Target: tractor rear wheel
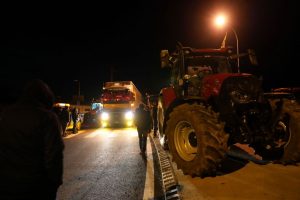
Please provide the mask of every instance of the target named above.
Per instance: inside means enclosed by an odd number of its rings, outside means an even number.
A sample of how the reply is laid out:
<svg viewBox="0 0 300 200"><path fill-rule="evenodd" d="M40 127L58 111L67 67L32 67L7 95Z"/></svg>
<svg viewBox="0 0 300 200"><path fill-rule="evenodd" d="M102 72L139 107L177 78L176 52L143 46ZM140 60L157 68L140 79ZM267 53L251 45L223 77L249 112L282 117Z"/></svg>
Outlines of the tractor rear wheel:
<svg viewBox="0 0 300 200"><path fill-rule="evenodd" d="M167 122L166 133L168 140L169 149L172 156L172 160L177 164L177 168L182 170L184 174L203 177L210 176L215 176L217 169L224 157L227 150L227 145L228 135L224 131L224 124L220 123L218 119L218 115L210 109L202 105L196 104L191 105L189 104L183 104L173 109L172 113L171 113Z"/></svg>
<svg viewBox="0 0 300 200"><path fill-rule="evenodd" d="M283 109L280 117L277 123L277 127L279 127L284 131L285 135L285 136L282 141L285 142L283 155L280 159L279 162L285 165L290 164L294 164L300 161L300 106L297 102L286 99L284 99L283 104Z"/></svg>

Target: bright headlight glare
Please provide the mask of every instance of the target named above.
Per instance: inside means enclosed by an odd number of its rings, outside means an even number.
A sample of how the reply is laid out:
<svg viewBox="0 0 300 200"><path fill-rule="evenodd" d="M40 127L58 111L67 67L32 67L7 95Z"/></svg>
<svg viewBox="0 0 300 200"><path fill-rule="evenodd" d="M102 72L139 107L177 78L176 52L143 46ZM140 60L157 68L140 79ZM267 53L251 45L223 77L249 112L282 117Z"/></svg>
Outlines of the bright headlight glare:
<svg viewBox="0 0 300 200"><path fill-rule="evenodd" d="M105 112L104 111L101 115L101 119L104 120L108 120L109 116L109 114Z"/></svg>
<svg viewBox="0 0 300 200"><path fill-rule="evenodd" d="M128 121L127 124L128 128L129 127L133 125L133 122L132 121Z"/></svg>
<svg viewBox="0 0 300 200"><path fill-rule="evenodd" d="M129 120L133 119L133 113L130 111L129 111L125 113L125 119Z"/></svg>

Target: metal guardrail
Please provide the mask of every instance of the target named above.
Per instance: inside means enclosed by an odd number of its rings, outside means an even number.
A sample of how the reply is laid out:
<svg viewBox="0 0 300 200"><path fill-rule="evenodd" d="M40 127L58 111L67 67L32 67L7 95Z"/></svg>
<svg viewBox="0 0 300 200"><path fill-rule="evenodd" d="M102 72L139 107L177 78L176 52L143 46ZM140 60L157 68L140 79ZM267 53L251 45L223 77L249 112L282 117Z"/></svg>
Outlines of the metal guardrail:
<svg viewBox="0 0 300 200"><path fill-rule="evenodd" d="M156 151L158 156L160 167L162 175L163 189L165 200L179 200L181 199L179 190L179 186L178 181L175 175L171 162L167 153L162 147L160 143L158 138L153 138L151 135L150 139L151 138L155 146Z"/></svg>

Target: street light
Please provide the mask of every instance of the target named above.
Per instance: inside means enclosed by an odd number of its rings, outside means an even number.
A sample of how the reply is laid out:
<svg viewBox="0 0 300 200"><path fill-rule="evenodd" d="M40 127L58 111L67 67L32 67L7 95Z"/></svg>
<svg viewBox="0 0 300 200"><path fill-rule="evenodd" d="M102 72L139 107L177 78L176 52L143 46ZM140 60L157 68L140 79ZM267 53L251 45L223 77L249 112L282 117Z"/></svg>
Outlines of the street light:
<svg viewBox="0 0 300 200"><path fill-rule="evenodd" d="M74 82L78 82L78 91L77 104L79 107L80 103L80 81L78 80L74 80Z"/></svg>
<svg viewBox="0 0 300 200"><path fill-rule="evenodd" d="M221 28L222 27L226 26L227 20L226 16L222 15L218 15L215 20L215 22L216 26ZM239 54L239 42L237 34L234 28L232 26L231 29L235 36L236 41L236 45L237 61L238 73L240 73L240 69ZM225 47L226 43L227 35L227 30L226 33L221 45L221 47Z"/></svg>

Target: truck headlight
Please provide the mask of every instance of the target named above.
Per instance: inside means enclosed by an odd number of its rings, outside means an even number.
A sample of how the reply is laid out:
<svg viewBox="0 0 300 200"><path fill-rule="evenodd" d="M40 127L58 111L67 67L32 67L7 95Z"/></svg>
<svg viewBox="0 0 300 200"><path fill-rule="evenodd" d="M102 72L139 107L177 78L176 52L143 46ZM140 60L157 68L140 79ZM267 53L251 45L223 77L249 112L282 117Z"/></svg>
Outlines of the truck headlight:
<svg viewBox="0 0 300 200"><path fill-rule="evenodd" d="M125 113L125 119L130 120L134 119L133 118L133 115L132 111L129 111Z"/></svg>
<svg viewBox="0 0 300 200"><path fill-rule="evenodd" d="M101 119L104 120L108 120L109 116L109 114L105 112L104 111L101 115Z"/></svg>

